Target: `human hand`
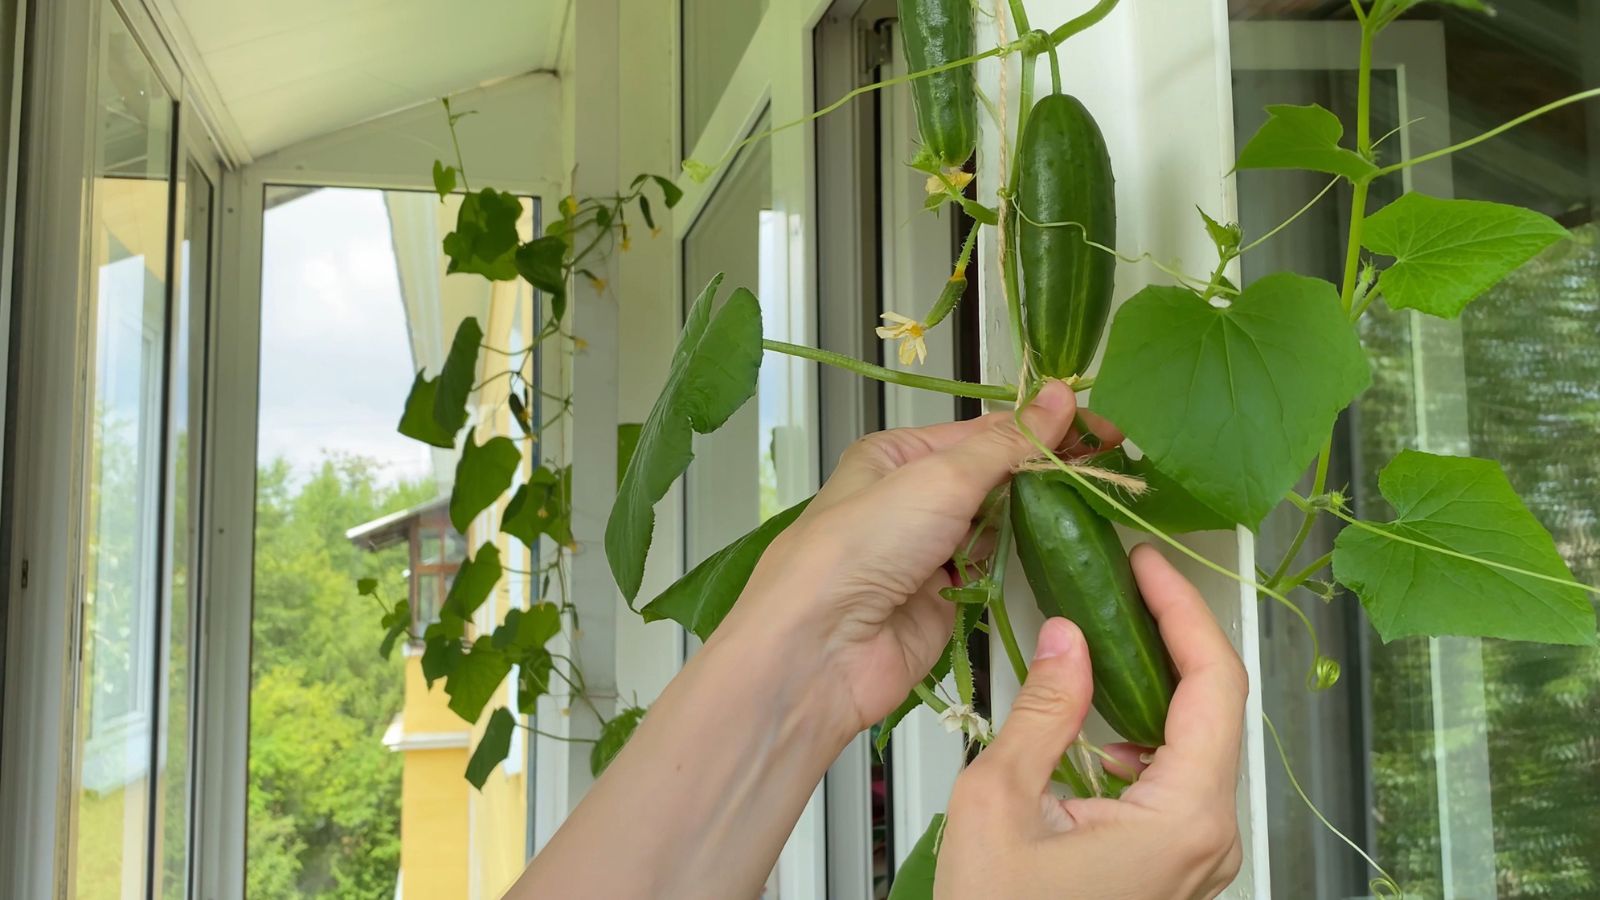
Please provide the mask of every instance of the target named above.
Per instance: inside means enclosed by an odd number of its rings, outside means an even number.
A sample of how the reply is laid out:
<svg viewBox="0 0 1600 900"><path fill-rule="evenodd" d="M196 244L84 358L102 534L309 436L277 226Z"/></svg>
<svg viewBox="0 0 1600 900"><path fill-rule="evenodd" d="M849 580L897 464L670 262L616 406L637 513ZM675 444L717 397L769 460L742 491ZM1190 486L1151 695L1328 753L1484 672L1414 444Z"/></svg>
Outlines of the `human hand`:
<svg viewBox="0 0 1600 900"><path fill-rule="evenodd" d="M954 606L937 592L953 583L943 567L968 536L984 497L1038 450L1018 430L1009 411L975 419L921 428L897 429L870 435L852 445L808 509L766 550L741 598L713 639L734 640L753 629L780 627L797 667L815 663L813 686L824 690L822 701L847 712L842 726L852 735L889 714L931 668L946 645L953 626ZM1076 410L1074 394L1061 382L1050 382L1021 413L1022 420L1041 442L1055 448L1068 438ZM1103 444L1115 443L1121 436L1100 420L1088 419Z"/></svg>
<svg viewBox="0 0 1600 900"><path fill-rule="evenodd" d="M1166 741L1145 768L1125 744L1115 753L1131 771L1144 770L1120 798L1056 799L1048 784L1063 752L1079 733L1093 694L1089 653L1080 630L1063 618L1049 619L1041 630L1034 663L997 737L957 779L938 856L934 893L937 898L1028 897L1161 900L1214 897L1234 879L1243 860L1234 804L1247 678L1241 662L1195 588L1152 547L1140 545L1131 556L1132 568L1181 678L1165 726Z"/></svg>

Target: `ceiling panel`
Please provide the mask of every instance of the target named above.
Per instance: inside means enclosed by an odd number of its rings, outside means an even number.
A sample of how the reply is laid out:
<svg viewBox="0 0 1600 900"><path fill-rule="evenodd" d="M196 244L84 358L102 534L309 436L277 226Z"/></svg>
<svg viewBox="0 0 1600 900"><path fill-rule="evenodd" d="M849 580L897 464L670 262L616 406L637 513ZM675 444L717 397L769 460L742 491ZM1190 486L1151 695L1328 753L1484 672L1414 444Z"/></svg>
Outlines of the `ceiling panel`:
<svg viewBox="0 0 1600 900"><path fill-rule="evenodd" d="M556 67L562 31L567 25L568 0L278 0L171 0L191 47L204 70L196 76L208 80L252 157L390 112L502 77Z"/></svg>

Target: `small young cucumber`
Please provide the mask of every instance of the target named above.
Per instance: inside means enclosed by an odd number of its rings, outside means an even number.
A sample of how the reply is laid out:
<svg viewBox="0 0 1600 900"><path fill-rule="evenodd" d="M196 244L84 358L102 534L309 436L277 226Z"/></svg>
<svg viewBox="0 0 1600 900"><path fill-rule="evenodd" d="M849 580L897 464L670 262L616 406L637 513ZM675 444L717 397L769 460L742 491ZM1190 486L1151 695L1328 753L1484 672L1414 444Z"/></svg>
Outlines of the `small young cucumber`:
<svg viewBox="0 0 1600 900"><path fill-rule="evenodd" d="M1025 471L1013 477L1011 512L1018 554L1040 610L1048 617L1063 616L1074 622L1086 637L1094 677L1093 705L1116 731L1133 743L1156 747L1164 742L1164 724L1175 684L1171 663L1155 623L1138 590L1126 554L1111 524L1088 506L1062 473Z"/></svg>
<svg viewBox="0 0 1600 900"><path fill-rule="evenodd" d="M1018 146L1017 241L1021 270L1024 322L1036 370L1042 375L1059 378L1083 374L1098 346L1112 299L1115 257L1087 242L1114 248L1116 236L1114 180L1110 159L1100 130L1086 108L1074 97L1055 93L1040 100L1029 114Z"/></svg>
<svg viewBox="0 0 1600 900"><path fill-rule="evenodd" d="M945 167L960 167L973 155L977 138L977 105L972 66L965 65L947 71L913 80L910 84L919 129L924 147ZM974 55L975 42L972 0L898 0L898 11L905 55L910 70L914 72L941 66Z"/></svg>

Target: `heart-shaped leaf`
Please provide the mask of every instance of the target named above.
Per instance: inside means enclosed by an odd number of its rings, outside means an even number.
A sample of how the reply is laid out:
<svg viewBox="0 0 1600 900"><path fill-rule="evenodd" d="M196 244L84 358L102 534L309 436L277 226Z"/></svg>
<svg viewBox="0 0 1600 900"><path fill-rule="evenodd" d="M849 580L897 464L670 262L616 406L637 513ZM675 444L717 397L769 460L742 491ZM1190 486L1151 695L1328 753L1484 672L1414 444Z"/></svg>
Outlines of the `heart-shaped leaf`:
<svg viewBox="0 0 1600 900"><path fill-rule="evenodd" d="M507 612L501 625L493 631L492 640L495 647L513 655L532 649L541 647L560 630L560 609L553 603L541 602L526 610L514 608Z"/></svg>
<svg viewBox="0 0 1600 900"><path fill-rule="evenodd" d="M1363 245L1377 253L1395 257L1395 262L1380 274L1378 286L1387 304L1396 308L1413 308L1441 318L1456 318L1467 304L1556 241L1571 236L1565 228L1541 213L1515 206L1475 200L1447 200L1410 192L1367 218L1363 230Z"/></svg>
<svg viewBox="0 0 1600 900"><path fill-rule="evenodd" d="M486 599L502 575L499 550L493 542L485 542L479 548L476 554L460 566L452 582L441 610L441 617L448 615L467 622Z"/></svg>
<svg viewBox="0 0 1600 900"><path fill-rule="evenodd" d="M693 460L692 434L714 432L755 393L762 355L760 306L753 293L739 288L713 317L712 306L723 275L714 277L691 307L663 389L642 427L635 453L621 483L607 523L604 548L613 573L630 606L639 591L654 524L654 506Z"/></svg>
<svg viewBox="0 0 1600 900"><path fill-rule="evenodd" d="M475 443L470 431L464 443L461 457L458 462L449 505L449 513L452 526L459 532L465 534L473 519L502 495L509 486L521 460L521 454L513 441L505 437L496 437L481 445Z"/></svg>
<svg viewBox="0 0 1600 900"><path fill-rule="evenodd" d="M1574 579L1549 534L1519 499L1497 462L1482 459L1444 456L1404 450L1379 475L1379 491L1398 513L1394 521L1375 527L1385 534L1352 524L1335 539L1334 577L1357 593L1384 641L1412 635L1462 635L1592 646L1596 643L1596 613L1585 589L1571 584L1560 584L1453 554L1459 554L1569 582Z"/></svg>
<svg viewBox="0 0 1600 900"><path fill-rule="evenodd" d="M446 273L468 273L481 275L492 280L507 281L515 279L518 274L514 253L520 241L517 224L522 214L521 201L514 195L486 188L482 191L463 195L455 229L442 240L442 248L449 260Z"/></svg>
<svg viewBox="0 0 1600 900"><path fill-rule="evenodd" d="M435 160L432 173L435 190L441 201L456 189L457 178L457 170L452 166L446 166L441 160Z"/></svg>
<svg viewBox="0 0 1600 900"><path fill-rule="evenodd" d="M430 380L420 371L416 374L398 429L401 434L447 450L455 447L455 437L466 423L468 416L467 401L475 381L483 333L476 319L468 316L459 325L439 377Z"/></svg>
<svg viewBox="0 0 1600 900"><path fill-rule="evenodd" d="M702 640L707 640L730 610L742 592L756 564L771 542L801 514L812 498L807 499L779 513L706 559L639 610L645 622L669 619L677 622Z"/></svg>
<svg viewBox="0 0 1600 900"><path fill-rule="evenodd" d="M553 470L545 465L534 471L527 483L518 487L507 505L502 518L501 530L520 540L531 549L537 551L539 537L546 534L565 548L573 543L571 528L571 494L570 467Z"/></svg>
<svg viewBox="0 0 1600 900"><path fill-rule="evenodd" d="M1344 128L1337 116L1317 104L1302 106L1280 104L1267 106L1268 119L1240 151L1237 163L1238 169L1291 169L1315 171L1338 175L1355 182L1369 178L1377 172L1377 166L1354 151L1340 146Z"/></svg>
<svg viewBox="0 0 1600 900"><path fill-rule="evenodd" d="M512 665L511 658L495 647L488 636L474 641L470 651L460 657L453 672L446 678L444 691L450 698L448 707L467 722L475 723L481 715L482 710L503 682Z"/></svg>
<svg viewBox="0 0 1600 900"><path fill-rule="evenodd" d="M469 761L465 778L476 788L481 789L496 766L507 757L515 727L515 722L510 712L502 706L494 711Z"/></svg>
<svg viewBox="0 0 1600 900"><path fill-rule="evenodd" d="M1118 424L1156 466L1204 505L1237 523L1254 528L1294 484L1315 455L1338 415L1371 381L1367 359L1330 283L1289 273L1279 273L1257 280L1232 303L1217 308L1184 288L1148 287L1132 297L1116 314L1093 395L1096 410Z"/></svg>

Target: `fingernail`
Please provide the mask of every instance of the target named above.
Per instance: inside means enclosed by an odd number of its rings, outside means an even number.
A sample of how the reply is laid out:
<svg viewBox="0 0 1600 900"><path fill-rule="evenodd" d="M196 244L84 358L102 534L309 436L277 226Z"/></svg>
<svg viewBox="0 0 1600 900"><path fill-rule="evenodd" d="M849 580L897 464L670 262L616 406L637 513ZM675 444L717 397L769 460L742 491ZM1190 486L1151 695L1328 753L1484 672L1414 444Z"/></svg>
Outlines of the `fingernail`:
<svg viewBox="0 0 1600 900"><path fill-rule="evenodd" d="M1047 620L1041 628L1034 658L1035 662L1062 656L1071 651L1077 643L1074 628L1066 619L1055 617Z"/></svg>
<svg viewBox="0 0 1600 900"><path fill-rule="evenodd" d="M1050 379L1037 394L1033 402L1042 409L1049 411L1060 411L1065 409L1071 397L1071 393L1062 381Z"/></svg>

